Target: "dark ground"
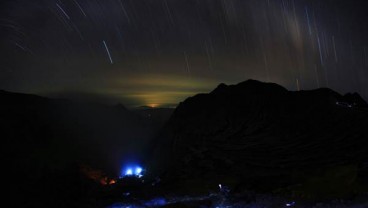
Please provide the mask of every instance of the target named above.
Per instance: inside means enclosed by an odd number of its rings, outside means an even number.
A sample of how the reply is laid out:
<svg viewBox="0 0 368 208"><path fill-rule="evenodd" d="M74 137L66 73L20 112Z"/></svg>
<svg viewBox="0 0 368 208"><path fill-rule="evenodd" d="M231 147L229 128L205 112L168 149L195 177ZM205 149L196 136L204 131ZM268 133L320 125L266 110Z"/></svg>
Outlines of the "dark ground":
<svg viewBox="0 0 368 208"><path fill-rule="evenodd" d="M164 199L166 207L225 207L226 203L231 207L260 207L285 206L287 201L297 201L299 207L311 207L318 202L330 204L322 207L352 207L364 207L368 184L368 127L368 116L367 103L357 94L341 95L329 89L321 89L310 91L291 92L278 85L250 80L233 86L219 85L212 93L196 95L182 102L175 110L144 108L129 110L122 105L110 106L44 98L37 96L0 91L0 118L4 180L4 189L9 195L7 199L16 207L105 207L113 204L123 208L127 202L138 207L155 207L154 199ZM114 180L119 174L120 168L127 158L141 162L145 168L145 178L125 178L112 185L101 185L101 179L106 176ZM94 178L84 172L82 166L100 173ZM219 184L227 188L220 189ZM335 199L344 199L343 203Z"/></svg>

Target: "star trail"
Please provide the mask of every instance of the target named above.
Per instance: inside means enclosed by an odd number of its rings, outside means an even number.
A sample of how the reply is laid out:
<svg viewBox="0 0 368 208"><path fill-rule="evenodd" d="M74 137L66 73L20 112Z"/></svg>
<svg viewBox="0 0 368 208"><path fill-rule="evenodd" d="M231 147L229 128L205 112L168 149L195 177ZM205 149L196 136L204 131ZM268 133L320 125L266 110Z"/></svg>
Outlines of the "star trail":
<svg viewBox="0 0 368 208"><path fill-rule="evenodd" d="M68 96L78 94L80 98L87 97L107 97L113 102L121 102L129 106L149 105L154 103L160 106L175 105L187 97L202 92L207 92L222 82L230 84L250 79L254 79L281 84L291 90L304 90L322 87L329 87L341 93L357 92L368 100L368 58L367 49L368 25L367 2L363 0L225 0L103 0L6 0L0 2L1 56L0 88L5 90L53 96Z"/></svg>

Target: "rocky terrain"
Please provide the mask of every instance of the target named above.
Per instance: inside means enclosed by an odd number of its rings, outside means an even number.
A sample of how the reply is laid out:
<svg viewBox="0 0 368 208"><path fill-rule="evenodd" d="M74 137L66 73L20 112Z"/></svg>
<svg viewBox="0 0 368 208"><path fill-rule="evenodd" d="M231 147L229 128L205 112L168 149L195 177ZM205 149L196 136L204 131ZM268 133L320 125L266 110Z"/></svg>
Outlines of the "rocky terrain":
<svg viewBox="0 0 368 208"><path fill-rule="evenodd" d="M357 94L341 95L329 89L322 89L293 92L273 83L263 83L252 79L238 84L228 86L222 83L214 90L207 94L200 94L187 99L179 105L156 141L155 158L153 167L168 178L180 178L184 181L197 181L205 187L209 184L227 183L239 188L286 193L305 198L319 196L336 196L357 191L365 180L359 177L365 173L368 151L368 114L367 103Z"/></svg>

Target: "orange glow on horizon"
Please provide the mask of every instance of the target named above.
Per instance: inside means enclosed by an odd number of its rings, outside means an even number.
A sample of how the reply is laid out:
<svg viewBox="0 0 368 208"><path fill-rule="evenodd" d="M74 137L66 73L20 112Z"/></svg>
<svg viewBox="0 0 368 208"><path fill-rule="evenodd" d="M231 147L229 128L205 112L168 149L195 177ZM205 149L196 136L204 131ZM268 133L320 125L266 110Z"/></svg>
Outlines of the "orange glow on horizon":
<svg viewBox="0 0 368 208"><path fill-rule="evenodd" d="M155 108L159 106L158 104L149 104L148 106L152 108Z"/></svg>

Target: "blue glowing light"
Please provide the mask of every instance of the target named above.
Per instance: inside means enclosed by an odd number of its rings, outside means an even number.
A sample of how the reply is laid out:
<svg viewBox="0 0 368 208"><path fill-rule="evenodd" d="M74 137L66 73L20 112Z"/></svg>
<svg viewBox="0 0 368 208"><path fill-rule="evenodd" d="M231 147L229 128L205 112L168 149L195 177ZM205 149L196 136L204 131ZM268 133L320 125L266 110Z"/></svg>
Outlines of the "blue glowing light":
<svg viewBox="0 0 368 208"><path fill-rule="evenodd" d="M135 175L141 175L142 171L142 168L140 167L136 167L135 171Z"/></svg>
<svg viewBox="0 0 368 208"><path fill-rule="evenodd" d="M151 207L163 206L167 205L167 201L163 198L158 198L145 202L145 204L146 206Z"/></svg>
<svg viewBox="0 0 368 208"><path fill-rule="evenodd" d="M133 175L133 172L131 168L128 168L125 173L126 177L127 176Z"/></svg>
<svg viewBox="0 0 368 208"><path fill-rule="evenodd" d="M120 176L121 178L126 177L133 177L131 176L139 177L139 178L143 177L143 173L144 171L142 167L138 165L129 165L127 166L122 169L121 176Z"/></svg>

